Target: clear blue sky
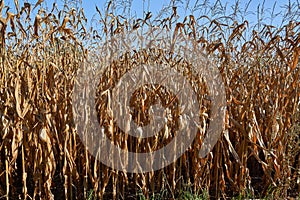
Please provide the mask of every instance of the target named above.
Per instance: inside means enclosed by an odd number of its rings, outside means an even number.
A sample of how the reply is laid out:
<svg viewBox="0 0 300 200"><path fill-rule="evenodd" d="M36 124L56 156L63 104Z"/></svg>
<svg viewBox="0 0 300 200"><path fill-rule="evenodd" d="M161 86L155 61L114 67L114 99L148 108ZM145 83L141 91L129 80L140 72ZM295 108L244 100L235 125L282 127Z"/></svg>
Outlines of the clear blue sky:
<svg viewBox="0 0 300 200"><path fill-rule="evenodd" d="M251 0L248 9L248 14L247 16L249 21L256 21L257 13L257 9L259 5L261 9L263 5L265 12L266 10L265 16L270 16L270 13L273 9L274 3L276 2L274 13L284 14L285 10L284 5L289 5L289 0L281 0L277 1L269 0ZM132 5L132 13L137 15L139 17L143 17L143 13L147 12L148 9L152 12L154 17L158 14L162 7L169 5L170 0L133 0ZM93 13L96 13L95 4L100 8L104 8L105 2L104 0L81 0L86 13L91 17ZM192 8L194 7L197 0L182 0L184 3L178 3L178 14L182 17L191 13L189 11L185 12L185 6L188 4L185 2L189 2L189 7ZM230 13L233 9L233 6L237 0L221 0L220 2L225 6L227 2L227 9ZM245 1L241 0L242 1L238 1L241 9L243 10L245 8L249 1ZM273 19L273 24L280 24L281 20L281 16L280 15ZM196 17L200 15L203 10L199 10L194 13ZM208 0L208 4L213 5L217 2L216 1ZM267 17L265 23L270 24L271 19ZM298 0L291 0L290 2L296 4ZM206 0L199 0L198 3L202 3ZM299 9L299 16L300 14L300 7Z"/></svg>
<svg viewBox="0 0 300 200"><path fill-rule="evenodd" d="M282 6L289 4L289 0L280 0L276 1L270 0L252 0L249 5L247 18L249 22L256 22L257 12L258 6L262 7L264 4L265 15L269 17L275 2L276 4L274 11L282 15L286 10ZM145 12L151 11L154 17L158 14L162 7L169 5L170 0L132 0L132 8L131 12L138 17L142 17ZM96 12L95 6L97 5L100 9L104 9L106 0L82 0L82 4L86 15L88 19L91 19ZM177 3L178 9L178 14L182 17L191 13L189 11L185 12L185 7L189 1L189 8L194 8L196 0L182 0L183 3ZM245 8L249 1L237 0L219 0L224 6L227 2L227 10L232 13L232 6L237 2L239 2L240 8L242 10ZM72 0L49 0L45 0L44 4L46 3L50 8L54 1L56 1L58 5L63 5L63 1L72 2ZM273 19L273 25L279 25L281 21L280 15ZM24 1L29 2L34 5L38 0L19 0L21 6ZM13 7L14 5L14 0L5 0L6 5ZM204 11L201 9L193 13L195 17L202 15ZM202 3L206 1L212 6L216 1L209 0L200 0L197 2ZM265 20L264 23L270 24L271 20L270 18L266 18L266 22ZM290 0L290 2L296 4L298 0ZM300 7L298 10L298 16L300 16ZM125 2L131 0L122 0Z"/></svg>

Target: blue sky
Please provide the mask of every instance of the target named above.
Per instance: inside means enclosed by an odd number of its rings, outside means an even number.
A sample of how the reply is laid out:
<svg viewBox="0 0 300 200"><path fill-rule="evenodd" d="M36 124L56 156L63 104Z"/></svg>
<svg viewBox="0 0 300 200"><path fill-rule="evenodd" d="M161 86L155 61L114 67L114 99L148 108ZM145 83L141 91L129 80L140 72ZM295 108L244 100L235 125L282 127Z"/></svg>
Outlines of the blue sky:
<svg viewBox="0 0 300 200"><path fill-rule="evenodd" d="M285 10L284 5L289 4L289 0L282 0L278 1L268 0L263 1L261 0L251 0L248 9L248 14L247 16L249 21L255 21L257 16L257 9L259 5L261 9L264 6L265 14L266 16L270 16L270 13L273 9L274 3L276 2L274 9L274 13L283 14ZM132 5L132 13L137 15L139 17L143 17L143 14L148 11L148 9L152 12L154 17L158 14L162 7L169 5L170 0L133 0ZM95 5L103 9L106 1L100 0L81 0L86 14L91 18L93 13L96 13ZM185 7L189 1L189 7L193 8L197 0L192 0L188 1L183 0L182 3L178 3L178 13L181 17L190 14L190 11L185 12ZM226 0L219 0L224 6L227 2L227 9L229 12L233 10L233 5L238 1L241 9L243 10L250 1L240 1L236 0L232 1ZM280 24L281 20L280 15L272 19L274 24ZM194 13L195 16L200 15L203 10L199 10ZM213 5L217 1L208 0L209 4ZM267 17L265 23L270 23L271 19ZM290 3L296 3L298 0L291 0ZM200 0L198 4L204 2L204 0Z"/></svg>
<svg viewBox="0 0 300 200"><path fill-rule="evenodd" d="M257 16L257 10L258 6L262 7L263 5L265 12L265 16L270 16L270 12L271 12L275 2L276 2L275 10L274 8L275 13L283 14L285 10L282 6L289 4L289 0L280 0L276 1L270 0L252 0L249 5L247 19L250 23L252 20L255 24ZM151 11L155 17L163 7L169 5L170 0L132 0L132 7L131 11L132 15L136 15L138 17L142 17L146 12ZM95 6L97 5L100 9L104 9L105 7L106 0L82 0L82 5L84 9L86 15L89 20L96 14ZM189 9L186 11L185 7L189 1L189 7L191 8L195 7L196 2L202 3L206 1L211 5L214 5L216 1L209 0L180 0L184 3L177 3L178 9L178 14L182 17L190 14ZM242 10L245 8L249 1L237 0L230 1L228 0L220 0L224 7L227 1L227 11L231 12L236 2L239 2L240 8ZM273 19L266 17L264 23L270 24L271 20L273 25L280 25L281 21L280 15ZM43 4L47 4L50 8L54 1L56 1L58 5L63 5L64 1L71 2L73 0L45 0ZM202 9L196 11L193 13L195 17L203 15L203 9ZM34 5L38 0L19 0L21 6L24 1L29 2ZM14 5L14 0L6 0L5 3L11 7L15 6ZM298 0L290 0L291 3L296 3ZM125 2L129 2L131 0L122 0Z"/></svg>

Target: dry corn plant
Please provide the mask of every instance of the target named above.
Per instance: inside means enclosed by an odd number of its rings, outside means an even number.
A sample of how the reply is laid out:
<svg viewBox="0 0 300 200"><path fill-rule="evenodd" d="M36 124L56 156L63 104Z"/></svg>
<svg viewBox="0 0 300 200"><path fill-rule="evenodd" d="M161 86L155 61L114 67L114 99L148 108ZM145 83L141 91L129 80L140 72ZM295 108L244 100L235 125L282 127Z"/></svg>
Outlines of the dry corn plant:
<svg viewBox="0 0 300 200"><path fill-rule="evenodd" d="M227 18L189 15L180 23L177 18L176 5L167 9L169 16L161 16L159 20L153 18L150 13L141 19L118 15L113 3L109 3L104 11L97 9L99 16L98 27L86 28L87 21L83 10L75 4L73 9L66 4L60 11L55 3L49 12L40 4L37 13L32 12L32 6L28 3L21 4L15 0L15 14L9 11L2 0L0 4L0 118L0 198L14 199L88 199L92 195L96 199L137 199L142 193L147 199L159 194L164 198L179 198L182 191L189 190L193 193L207 192L210 198L214 198L242 196L278 198L297 197L300 191L299 134L299 85L300 23L292 18L280 27L262 25L251 27L246 20L236 21L232 16ZM100 162L88 152L78 136L73 118L72 103L73 88L80 65L96 58L103 42L125 30L135 30L146 29L154 26L171 31L174 35L183 34L191 38L218 67L225 85L227 102L225 129L212 151L205 158L199 158L198 153L201 146L201 130L189 149L174 163L160 170L140 174L122 172L110 168ZM101 93L113 86L125 72L141 63L151 63L160 62L170 64L175 63L176 70L192 74L189 63L158 49L137 49L137 51L125 53L109 67L101 78L97 95L97 109L100 123L109 128L111 121L105 107L107 98L106 93ZM170 106L171 119L177 118L176 100L167 88L155 87L146 85L135 92L132 99L133 117L139 123L147 123L147 108L163 95L165 100L162 104ZM122 134L115 126L108 135L114 143L132 152L150 151L160 148L174 137L173 129L178 126L176 120L169 120L168 131L151 138L141 140ZM209 125L210 101L205 97L209 94L202 78L187 75L197 92L203 118L201 122L202 130ZM144 106L142 98L146 93L149 98Z"/></svg>

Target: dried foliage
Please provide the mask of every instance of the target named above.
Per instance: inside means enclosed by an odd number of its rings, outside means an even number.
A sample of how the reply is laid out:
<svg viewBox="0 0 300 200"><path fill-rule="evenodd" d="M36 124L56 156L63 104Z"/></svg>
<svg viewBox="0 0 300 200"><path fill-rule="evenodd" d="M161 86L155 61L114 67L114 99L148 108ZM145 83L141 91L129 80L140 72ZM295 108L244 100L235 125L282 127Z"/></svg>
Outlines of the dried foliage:
<svg viewBox="0 0 300 200"><path fill-rule="evenodd" d="M86 28L86 18L83 10L75 4L73 9L66 5L60 11L55 3L49 12L41 7L43 1L38 1L35 12L28 3L21 5L15 0L16 12L11 14L2 0L0 4L0 133L0 196L9 199L54 199L84 199L89 198L91 190L95 198L106 198L121 199L136 198L140 192L148 198L155 193L165 194L164 198L177 198L181 191L186 189L196 193L208 191L210 198L237 196L241 194L259 197L270 195L274 198L285 198L299 195L300 169L300 140L299 89L300 23L292 20L280 28L266 25L250 28L247 21L239 22L227 19L226 23L218 18L188 16L181 22L177 21L176 6L171 9L170 16L156 20L151 18L151 13L147 14L144 19L127 18L113 13L113 5L108 4L105 12L97 10L100 17L98 27ZM128 29L137 29L155 25L174 32L189 35L218 66L226 87L227 106L226 117L226 128L214 149L207 157L200 159L197 153L202 140L197 138L188 152L170 166L158 171L141 174L132 174L115 171L98 162L84 147L76 132L73 120L72 105L72 93L77 71L81 63L90 59L89 55L97 51L97 45L111 36ZM152 62L156 62L156 53L145 50L127 57L127 66L117 64L110 69L113 73L121 75L139 55L140 63L147 57ZM123 148L135 151L146 142L127 137L127 144L120 144ZM99 87L101 91L107 85L109 78L119 79L119 77L103 77ZM99 96L99 116L105 115L104 105ZM165 139L157 137L151 141L152 149L157 148L155 144ZM160 94L170 95L162 89L152 96ZM133 104L137 110L141 109L139 103ZM184 69L185 64L179 64L178 68ZM163 62L175 62L171 59Z"/></svg>

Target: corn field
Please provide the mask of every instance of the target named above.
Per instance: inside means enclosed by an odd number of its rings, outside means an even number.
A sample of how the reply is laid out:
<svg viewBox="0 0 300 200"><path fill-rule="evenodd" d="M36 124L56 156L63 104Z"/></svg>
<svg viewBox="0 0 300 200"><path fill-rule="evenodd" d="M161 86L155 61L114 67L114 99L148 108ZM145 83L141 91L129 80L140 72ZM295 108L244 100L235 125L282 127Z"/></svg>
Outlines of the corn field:
<svg viewBox="0 0 300 200"><path fill-rule="evenodd" d="M43 4L34 6L29 3L14 2L15 7L11 9L1 0L0 7L0 149L0 199L137 199L142 198L183 199L186 190L193 194L200 194L210 199L240 197L267 198L276 199L299 198L300 190L300 114L299 110L300 84L300 22L291 18L280 27L264 24L253 26L246 20L237 20L231 17L225 18L217 17L189 15L179 20L176 6L172 6L163 14L155 18L148 12L143 19L117 13L114 2L108 2L103 10L96 7L96 26L88 26L88 19L78 3L66 4L60 9L55 3L46 9ZM103 164L87 151L78 135L73 118L72 99L77 72L84 62L94 62L104 41L124 31L144 29L155 26L178 34L189 36L218 67L225 85L226 103L225 128L213 149L205 158L199 158L198 153L202 141L200 136L195 139L189 149L175 162L160 170L144 173L127 173L112 169ZM109 124L112 119L107 116L106 103L107 96L101 95L104 90L109 90L124 73L139 63L174 62L178 70L189 71L189 64L179 61L159 49L143 49L123 56L120 60L111 65L100 80L97 98L97 110L100 124ZM127 150L135 152L157 150L174 138L173 130L177 127L176 123L169 123L169 135L162 134L154 139L142 140L132 137L122 136L121 130L114 128L110 133L114 143ZM209 121L209 101L204 99L208 93L204 81L200 78L190 76L189 80L196 85L203 114L202 127ZM146 86L136 93L135 100L131 106L136 110L134 117L138 121L148 117L140 113L141 107L140 94L147 92L155 102L155 96ZM163 87L156 92L166 97L165 106L172 101L172 96ZM171 115L177 116L175 107ZM298 4L295 11L300 10Z"/></svg>

